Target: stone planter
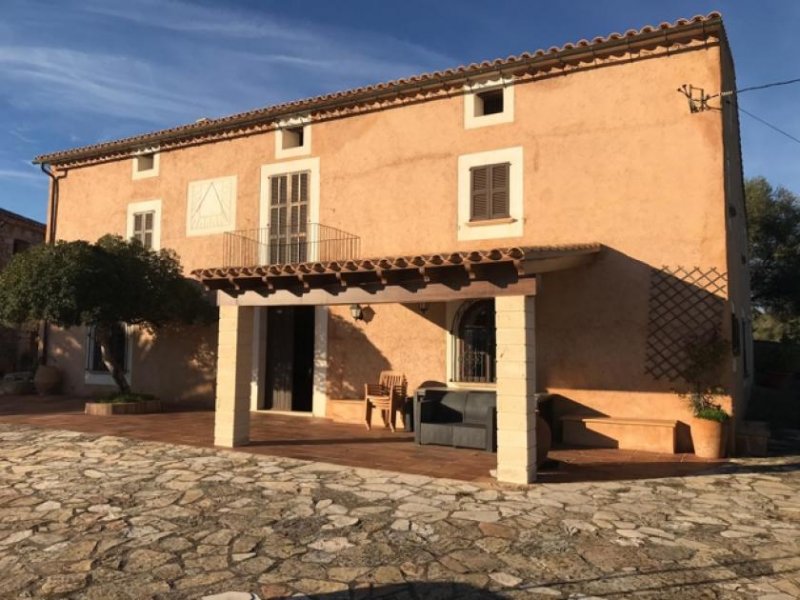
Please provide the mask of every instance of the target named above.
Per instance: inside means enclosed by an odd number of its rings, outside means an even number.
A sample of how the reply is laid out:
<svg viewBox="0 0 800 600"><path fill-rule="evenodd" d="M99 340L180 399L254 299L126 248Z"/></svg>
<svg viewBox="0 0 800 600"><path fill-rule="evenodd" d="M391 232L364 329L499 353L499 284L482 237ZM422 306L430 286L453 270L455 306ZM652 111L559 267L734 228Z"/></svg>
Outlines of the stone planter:
<svg viewBox="0 0 800 600"><path fill-rule="evenodd" d="M59 369L55 367L46 365L39 365L36 370L33 381L36 390L39 395L49 395L59 393L62 381L62 375Z"/></svg>
<svg viewBox="0 0 800 600"><path fill-rule="evenodd" d="M726 424L721 422L707 419L693 418L691 426L691 435L694 448L694 452L697 457L711 459L718 459L723 457L725 453L725 438Z"/></svg>
<svg viewBox="0 0 800 600"><path fill-rule="evenodd" d="M143 400L145 401L118 403L87 402L85 405L85 414L97 416L109 416L123 414L140 414L161 412L161 404L160 400Z"/></svg>

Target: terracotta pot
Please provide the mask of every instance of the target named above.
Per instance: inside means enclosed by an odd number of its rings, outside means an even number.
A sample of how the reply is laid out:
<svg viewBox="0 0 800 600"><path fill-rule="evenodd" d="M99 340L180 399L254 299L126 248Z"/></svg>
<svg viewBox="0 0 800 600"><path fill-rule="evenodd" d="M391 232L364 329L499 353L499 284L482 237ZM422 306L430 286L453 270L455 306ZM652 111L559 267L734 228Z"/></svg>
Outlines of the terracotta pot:
<svg viewBox="0 0 800 600"><path fill-rule="evenodd" d="M718 459L724 456L724 440L725 424L721 422L707 419L694 418L691 427L691 432L695 455L701 458Z"/></svg>
<svg viewBox="0 0 800 600"><path fill-rule="evenodd" d="M59 369L53 366L39 365L36 370L33 381L38 395L46 395L55 394L60 391L62 380L62 375Z"/></svg>
<svg viewBox="0 0 800 600"><path fill-rule="evenodd" d="M547 459L547 455L551 446L552 440L552 436L550 428L546 421L542 417L537 414L536 427L536 446L537 466L541 466Z"/></svg>

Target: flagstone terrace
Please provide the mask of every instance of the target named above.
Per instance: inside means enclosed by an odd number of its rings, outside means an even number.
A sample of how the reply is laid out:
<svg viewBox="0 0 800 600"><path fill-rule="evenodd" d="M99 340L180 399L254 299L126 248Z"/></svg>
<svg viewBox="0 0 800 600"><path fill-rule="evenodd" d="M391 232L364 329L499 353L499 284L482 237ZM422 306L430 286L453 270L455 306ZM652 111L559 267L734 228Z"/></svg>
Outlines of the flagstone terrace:
<svg viewBox="0 0 800 600"><path fill-rule="evenodd" d="M255 593L263 600L303 597L323 600L386 599L520 599L586 597L663 599L708 598L783 600L800 596L800 477L798 457L749 460L723 466L715 473L673 478L493 487L475 483L233 451L128 439L116 436L0 423L0 598L29 598L194 600L212 594L233 591ZM172 414L174 430L183 430L190 421Z"/></svg>
<svg viewBox="0 0 800 600"><path fill-rule="evenodd" d="M415 444L412 433L394 433L376 427L369 431L360 425L334 423L326 419L263 412L251 413L250 444L237 448L241 452L331 463L355 467L376 468L405 473L487 483L495 482L490 473L497 466L497 455L485 451ZM0 402L0 423L16 424L97 434L114 435L135 439L213 448L214 411L197 406L166 405L163 413L138 415L88 416L83 414L85 400L76 398L20 396L3 398ZM549 460L539 472L539 481L545 483L671 477L707 471L717 463L698 459L693 454L662 454L611 449L555 448L549 454Z"/></svg>

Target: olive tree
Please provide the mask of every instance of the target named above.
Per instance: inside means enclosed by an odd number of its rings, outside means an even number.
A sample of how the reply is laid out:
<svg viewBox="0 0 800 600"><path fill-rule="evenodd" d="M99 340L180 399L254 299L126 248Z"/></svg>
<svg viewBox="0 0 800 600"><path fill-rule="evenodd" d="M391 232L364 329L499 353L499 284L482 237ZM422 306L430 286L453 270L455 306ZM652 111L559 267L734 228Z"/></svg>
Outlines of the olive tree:
<svg viewBox="0 0 800 600"><path fill-rule="evenodd" d="M95 338L101 350L101 358L122 394L131 390L124 374L125 368L111 350L112 331L121 323L138 326L151 331L169 323L190 323L207 322L213 318L213 309L198 285L183 277L180 261L176 253L170 250L151 251L135 240L127 241L118 236L106 235L94 243L75 241L36 246L15 256L0 274L0 322L14 325L44 320L63 328L78 326L93 327Z"/></svg>

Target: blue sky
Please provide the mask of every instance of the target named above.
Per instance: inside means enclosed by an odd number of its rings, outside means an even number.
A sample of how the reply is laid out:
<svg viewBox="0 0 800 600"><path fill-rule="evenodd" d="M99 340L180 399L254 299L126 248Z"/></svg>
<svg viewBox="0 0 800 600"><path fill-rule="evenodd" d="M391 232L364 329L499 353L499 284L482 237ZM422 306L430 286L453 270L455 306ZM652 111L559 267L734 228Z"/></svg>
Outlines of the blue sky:
<svg viewBox="0 0 800 600"><path fill-rule="evenodd" d="M108 140L322 93L536 49L716 10L722 11L735 57L739 87L800 77L800 51L794 40L800 17L798 0L715 0L603 0L451 1L405 0L401 2L305 0L301 2L254 0L203 2L185 0L0 0L0 207L43 221L46 214L47 178L29 162L37 154ZM800 145L741 115L745 175L761 175L800 193ZM742 107L800 137L800 84L741 95Z"/></svg>

